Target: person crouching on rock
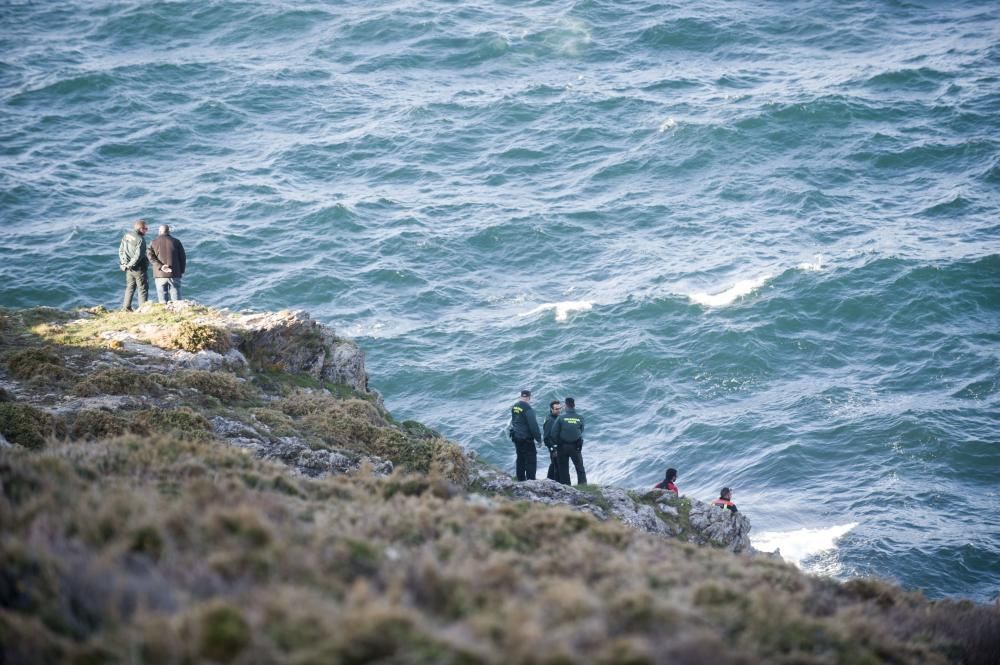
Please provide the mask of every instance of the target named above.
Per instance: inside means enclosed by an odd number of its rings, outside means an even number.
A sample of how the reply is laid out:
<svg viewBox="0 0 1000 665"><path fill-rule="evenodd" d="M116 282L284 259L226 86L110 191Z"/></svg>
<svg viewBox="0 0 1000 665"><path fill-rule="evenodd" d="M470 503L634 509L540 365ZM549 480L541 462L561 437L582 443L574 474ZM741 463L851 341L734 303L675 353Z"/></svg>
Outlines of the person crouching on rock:
<svg viewBox="0 0 1000 665"><path fill-rule="evenodd" d="M522 390L519 399L511 409L511 421L509 429L509 434L515 446L516 454L516 481L535 480L537 463L536 448L536 442L540 445L542 441L542 437L534 411L530 404L531 394L530 390Z"/></svg>
<svg viewBox="0 0 1000 665"><path fill-rule="evenodd" d="M723 487L720 492L720 497L711 503L722 508L727 508L734 513L738 512L735 504L732 500L732 490L727 487Z"/></svg>
<svg viewBox="0 0 1000 665"><path fill-rule="evenodd" d="M675 483L677 476L677 471L673 468L668 468L666 471L664 480L654 486L655 489L660 489L670 491L679 497L679 490Z"/></svg>

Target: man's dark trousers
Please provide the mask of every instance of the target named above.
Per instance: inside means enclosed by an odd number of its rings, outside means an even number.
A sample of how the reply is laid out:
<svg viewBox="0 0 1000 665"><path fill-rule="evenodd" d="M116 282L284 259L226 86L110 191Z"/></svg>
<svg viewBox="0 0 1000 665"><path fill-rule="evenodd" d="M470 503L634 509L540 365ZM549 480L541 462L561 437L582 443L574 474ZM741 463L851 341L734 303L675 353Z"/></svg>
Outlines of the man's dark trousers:
<svg viewBox="0 0 1000 665"><path fill-rule="evenodd" d="M529 480L534 480L536 476L537 458L535 445L533 440L528 439L526 440L515 440L516 458L516 478L518 481Z"/></svg>
<svg viewBox="0 0 1000 665"><path fill-rule="evenodd" d="M134 292L138 291L139 307L147 301L148 297L148 279L147 272L144 268L143 270L125 270L126 282L126 286L123 303L123 309L131 309L132 301Z"/></svg>
<svg viewBox="0 0 1000 665"><path fill-rule="evenodd" d="M557 459L558 453L553 450L549 450L550 462L547 473L547 479L557 481L559 480Z"/></svg>
<svg viewBox="0 0 1000 665"><path fill-rule="evenodd" d="M560 443L557 462L559 477L559 482L566 485L570 485L569 464L571 459L576 471L578 484L587 484L586 474L582 458L582 443L577 442L575 443Z"/></svg>

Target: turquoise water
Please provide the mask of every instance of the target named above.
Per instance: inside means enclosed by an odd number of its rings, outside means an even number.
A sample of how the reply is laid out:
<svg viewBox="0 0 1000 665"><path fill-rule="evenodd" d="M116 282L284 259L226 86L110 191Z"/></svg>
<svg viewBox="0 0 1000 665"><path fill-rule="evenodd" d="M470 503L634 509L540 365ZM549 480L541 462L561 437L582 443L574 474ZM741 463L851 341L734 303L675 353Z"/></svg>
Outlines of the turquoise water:
<svg viewBox="0 0 1000 665"><path fill-rule="evenodd" d="M534 389L540 413L550 398L574 395L589 424L585 456L593 482L648 487L675 465L683 493L709 500L724 483L753 522L757 544L778 545L805 569L838 576L878 574L935 597L963 596L986 602L1000 595L1000 72L1000 9L994 2L694 3L636 1L518 2L271 3L259 1L106 2L0 3L0 305L116 305L123 286L115 252L121 232L138 216L172 225L188 249L187 296L233 309L302 308L361 341L375 385L398 418L417 418L511 469L514 454L504 432L507 410L522 386Z"/></svg>

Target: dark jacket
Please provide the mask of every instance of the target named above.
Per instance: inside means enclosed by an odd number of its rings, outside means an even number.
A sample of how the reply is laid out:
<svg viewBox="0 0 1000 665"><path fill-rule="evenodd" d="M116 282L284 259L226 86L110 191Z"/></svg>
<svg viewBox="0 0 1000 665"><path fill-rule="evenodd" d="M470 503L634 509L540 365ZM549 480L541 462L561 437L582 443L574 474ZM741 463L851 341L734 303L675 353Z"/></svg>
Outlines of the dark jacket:
<svg viewBox="0 0 1000 665"><path fill-rule="evenodd" d="M124 234L119 247L119 256L120 266L121 270L145 271L148 266L148 260L146 254L146 244L143 236L133 229Z"/></svg>
<svg viewBox="0 0 1000 665"><path fill-rule="evenodd" d="M553 425L558 417L552 415L551 410L543 423L543 444L551 450L556 448L558 444L551 436L551 430Z"/></svg>
<svg viewBox="0 0 1000 665"><path fill-rule="evenodd" d="M147 252L148 261L153 265L154 278L182 278L186 267L186 256L182 243L171 235L160 235L152 241ZM162 268L170 266L171 272L165 272Z"/></svg>
<svg viewBox="0 0 1000 665"><path fill-rule="evenodd" d="M556 420L552 426L550 435L553 440L560 444L573 444L582 445L583 441L584 421L583 416L576 413L575 409L566 409Z"/></svg>
<svg viewBox="0 0 1000 665"><path fill-rule="evenodd" d="M513 439L521 441L532 441L541 442L542 438L534 411L528 402L520 400L511 407L511 431Z"/></svg>

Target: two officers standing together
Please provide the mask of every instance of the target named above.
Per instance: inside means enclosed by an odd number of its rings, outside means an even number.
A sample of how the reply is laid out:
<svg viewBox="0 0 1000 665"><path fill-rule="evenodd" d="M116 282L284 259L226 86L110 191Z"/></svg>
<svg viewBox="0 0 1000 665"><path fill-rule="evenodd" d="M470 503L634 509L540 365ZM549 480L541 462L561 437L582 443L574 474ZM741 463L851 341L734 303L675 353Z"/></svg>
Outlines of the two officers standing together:
<svg viewBox="0 0 1000 665"><path fill-rule="evenodd" d="M535 480L537 465L536 446L545 445L549 452L551 461L547 477L570 486L569 464L571 460L577 473L577 484L587 484L587 479L582 457L584 417L576 412L574 397L565 398L565 407L557 400L550 401L548 414L540 431L531 402L530 390L522 390L518 401L512 406L509 433L516 449L516 480Z"/></svg>
<svg viewBox="0 0 1000 665"><path fill-rule="evenodd" d="M171 235L169 225L159 225L159 236L147 247L144 237L148 230L145 219L139 219L133 225L133 229L124 235L119 245L119 259L120 269L125 272L126 286L122 308L123 311L132 311L133 295L137 292L140 307L148 300L148 279L147 268L152 262L158 300L162 304L172 300L177 301L181 300L181 282L186 266L186 256L182 243Z"/></svg>

